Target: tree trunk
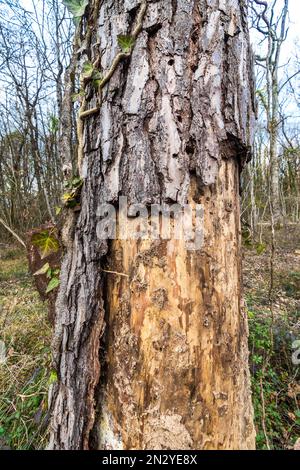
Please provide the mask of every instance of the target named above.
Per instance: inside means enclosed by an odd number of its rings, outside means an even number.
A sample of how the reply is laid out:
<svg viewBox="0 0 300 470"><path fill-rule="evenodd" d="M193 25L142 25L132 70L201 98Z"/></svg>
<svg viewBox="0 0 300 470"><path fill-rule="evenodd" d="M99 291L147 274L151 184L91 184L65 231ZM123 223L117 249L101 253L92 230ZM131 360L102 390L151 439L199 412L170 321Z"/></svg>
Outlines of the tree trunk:
<svg viewBox="0 0 300 470"><path fill-rule="evenodd" d="M282 221L282 215L280 199L280 165L278 151L279 125L280 118L279 109L278 73L278 63L276 68L272 71L271 90L272 97L271 118L269 123L270 149L270 188L271 208L273 215L273 219L276 223Z"/></svg>
<svg viewBox="0 0 300 470"><path fill-rule="evenodd" d="M147 2L146 12L142 19L142 29L135 42L131 56L123 59L102 91L102 104L99 115L93 114L84 120L81 210L78 216L70 213L63 232L66 252L62 267L53 349L59 380L52 392L52 423L50 449L108 448L127 449L253 449L255 444L248 366L247 321L241 302L239 179L241 168L248 156L253 124L252 60L247 29L246 6L234 0L177 0ZM102 202L117 204L119 196L127 196L129 204L202 204L204 211L204 242L201 250L191 251L182 240L124 240L121 232L118 240L102 241L96 236ZM103 77L108 72L119 50L117 36L134 31L144 2L134 0L92 1L86 24L94 30L87 48L88 58L94 62L100 52ZM90 90L88 105L90 109L96 105L97 93ZM128 227L137 221L129 216Z"/></svg>

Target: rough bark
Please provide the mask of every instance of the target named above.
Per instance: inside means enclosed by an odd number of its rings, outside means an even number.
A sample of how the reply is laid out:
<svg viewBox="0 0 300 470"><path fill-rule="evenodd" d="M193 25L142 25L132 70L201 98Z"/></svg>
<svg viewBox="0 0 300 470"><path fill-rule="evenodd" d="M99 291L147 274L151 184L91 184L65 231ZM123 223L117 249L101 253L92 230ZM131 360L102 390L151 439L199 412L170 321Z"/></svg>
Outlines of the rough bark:
<svg viewBox="0 0 300 470"><path fill-rule="evenodd" d="M65 230L66 254L63 262L53 347L59 380L52 393L53 416L50 448L69 449L89 448L92 428L99 430L99 448L114 446L125 448L254 448L254 436L247 359L247 322L240 304L240 237L238 192L240 168L248 156L251 139L253 115L252 66L244 2L233 0L165 0L148 2L143 28L136 41L131 57L121 63L103 90L103 101L100 113L85 120L84 133L83 189L80 214ZM97 210L103 201L116 203L119 195L127 196L129 202L150 203L199 202L204 204L206 237L203 249L197 253L189 252L176 240L153 245L143 242L118 240L109 244L97 240ZM103 72L107 71L118 51L117 36L131 31L141 2L134 0L105 0L100 4L99 17L87 49L87 56L94 62L100 53ZM126 273L130 278L105 273L101 270L108 264L113 270ZM96 95L91 92L89 107L96 106ZM88 15L91 19L97 2L92 2ZM99 418L95 419L96 404Z"/></svg>

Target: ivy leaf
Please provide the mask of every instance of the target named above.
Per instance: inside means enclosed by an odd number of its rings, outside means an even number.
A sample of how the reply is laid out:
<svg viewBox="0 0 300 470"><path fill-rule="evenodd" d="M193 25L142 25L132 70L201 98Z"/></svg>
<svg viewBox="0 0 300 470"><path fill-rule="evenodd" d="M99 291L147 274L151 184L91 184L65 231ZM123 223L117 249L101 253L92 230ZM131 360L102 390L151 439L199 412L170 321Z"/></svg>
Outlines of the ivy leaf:
<svg viewBox="0 0 300 470"><path fill-rule="evenodd" d="M50 373L49 382L48 380L49 385L56 383L58 380L57 372L54 370L53 369Z"/></svg>
<svg viewBox="0 0 300 470"><path fill-rule="evenodd" d="M124 53L126 53L130 52L133 46L134 46L135 40L132 36L128 35L119 35L118 38L118 44Z"/></svg>
<svg viewBox="0 0 300 470"><path fill-rule="evenodd" d="M96 90L98 89L101 83L101 79L96 79L98 80L93 80L93 85Z"/></svg>
<svg viewBox="0 0 300 470"><path fill-rule="evenodd" d="M94 71L92 75L93 84L96 89L99 87L103 77L102 78L102 74L98 71Z"/></svg>
<svg viewBox="0 0 300 470"><path fill-rule="evenodd" d="M263 243L258 243L256 246L256 251L258 255L259 255L263 254L266 250L267 246Z"/></svg>
<svg viewBox="0 0 300 470"><path fill-rule="evenodd" d="M79 177L74 177L71 181L72 188L80 188L83 184L83 179Z"/></svg>
<svg viewBox="0 0 300 470"><path fill-rule="evenodd" d="M71 201L76 197L76 192L74 191L70 191L72 192L66 192L62 195L62 199L63 203L67 203Z"/></svg>
<svg viewBox="0 0 300 470"><path fill-rule="evenodd" d="M49 263L47 263L43 265L42 268L41 268L32 275L37 276L41 275L46 274L50 267Z"/></svg>
<svg viewBox="0 0 300 470"><path fill-rule="evenodd" d="M67 7L68 10L72 15L74 19L75 23L78 23L80 19L84 14L87 6L89 2L89 0L63 0L63 4Z"/></svg>
<svg viewBox="0 0 300 470"><path fill-rule="evenodd" d="M78 203L76 199L77 194L77 190L76 189L71 192L67 192L63 194L62 199L63 204L67 207L72 208L76 207Z"/></svg>
<svg viewBox="0 0 300 470"><path fill-rule="evenodd" d="M73 209L77 207L78 205L78 201L77 203L76 199L73 199L71 200L67 202L66 201L66 206L71 209Z"/></svg>
<svg viewBox="0 0 300 470"><path fill-rule="evenodd" d="M87 61L83 64L82 70L83 76L87 78L92 77L94 71L94 67L92 63L93 62Z"/></svg>
<svg viewBox="0 0 300 470"><path fill-rule="evenodd" d="M72 190L77 189L82 187L83 183L83 179L79 177L73 177L64 183L64 187L67 189Z"/></svg>
<svg viewBox="0 0 300 470"><path fill-rule="evenodd" d="M48 279L51 279L52 277L52 270L49 266L49 270L48 268L46 275Z"/></svg>
<svg viewBox="0 0 300 470"><path fill-rule="evenodd" d="M58 287L60 283L60 282L59 278L55 277L53 277L50 281L48 285L46 290L46 294L50 293L52 291Z"/></svg>
<svg viewBox="0 0 300 470"><path fill-rule="evenodd" d="M50 254L58 252L60 247L59 242L48 230L45 230L40 232L33 235L32 238L32 244L38 248L41 256L41 259L43 259L50 255Z"/></svg>
<svg viewBox="0 0 300 470"><path fill-rule="evenodd" d="M55 209L55 213L58 217L60 215L62 211L62 207L58 206L56 206Z"/></svg>

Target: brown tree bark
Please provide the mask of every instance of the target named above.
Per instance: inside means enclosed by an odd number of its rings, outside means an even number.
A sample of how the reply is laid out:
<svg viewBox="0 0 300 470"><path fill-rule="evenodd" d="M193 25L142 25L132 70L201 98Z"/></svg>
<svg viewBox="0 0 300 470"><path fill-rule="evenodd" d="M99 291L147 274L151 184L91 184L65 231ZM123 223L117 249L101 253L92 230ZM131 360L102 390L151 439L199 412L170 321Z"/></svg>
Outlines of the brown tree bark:
<svg viewBox="0 0 300 470"><path fill-rule="evenodd" d="M101 111L84 120L84 158L81 173L84 179L80 214L70 216L64 230L66 253L62 267L60 291L58 295L55 336L53 347L59 380L52 392L52 423L50 449L106 448L133 449L253 449L255 444L247 357L247 319L241 304L239 179L241 168L248 156L252 135L253 114L252 61L248 35L245 3L233 0L147 1L147 10L131 56L122 61L103 90ZM102 202L116 203L120 195L127 196L129 203L202 204L204 209L204 244L201 250L190 252L180 240L117 240L102 243L97 236L98 210ZM100 53L103 75L108 71L118 51L117 35L130 33L135 26L141 2L135 0L91 1L86 24L93 32L86 47L87 57L94 62ZM96 106L97 93L90 90L88 107Z"/></svg>

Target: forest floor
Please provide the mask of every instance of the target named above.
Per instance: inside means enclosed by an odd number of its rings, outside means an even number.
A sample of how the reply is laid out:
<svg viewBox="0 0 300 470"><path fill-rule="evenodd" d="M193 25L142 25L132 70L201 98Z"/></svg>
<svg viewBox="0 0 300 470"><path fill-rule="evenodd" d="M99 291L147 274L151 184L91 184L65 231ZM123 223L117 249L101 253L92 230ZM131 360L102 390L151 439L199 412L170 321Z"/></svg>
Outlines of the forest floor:
<svg viewBox="0 0 300 470"><path fill-rule="evenodd" d="M298 364L300 356L300 227L290 225L276 232L276 255L274 259L273 280L273 287L270 292L271 281L270 258L270 235L265 231L261 242L257 246L257 250L252 247L244 249L243 275L244 279L244 293L249 319L249 333L250 365L257 434L257 448L262 449L292 449L295 443L300 437L300 365L293 364L293 353L296 357L299 349Z"/></svg>
<svg viewBox="0 0 300 470"><path fill-rule="evenodd" d="M293 341L300 340L300 232L299 227L292 227L276 234L278 239L278 251L275 262L273 297L273 309L270 308L269 294L270 278L270 257L268 236L265 241L266 249L262 251L262 243L257 250L252 247L244 248L244 291L249 320L250 364L257 435L257 448L262 449L290 449L300 436L300 367L292 364ZM47 320L47 307L40 299L28 274L26 257L18 248L1 245L0 250L0 444L0 450L5 448L18 449L40 449L45 447L47 440L47 396L49 387L54 375L51 371L50 353L51 330ZM3 344L6 350L4 355Z"/></svg>
<svg viewBox="0 0 300 470"><path fill-rule="evenodd" d="M50 360L50 346L51 330L47 321L47 308L41 301L29 275L26 256L18 248L0 246L0 339L2 343L0 347L0 450L6 448L22 450L43 448L46 442L47 416L47 398L49 383L51 379Z"/></svg>

